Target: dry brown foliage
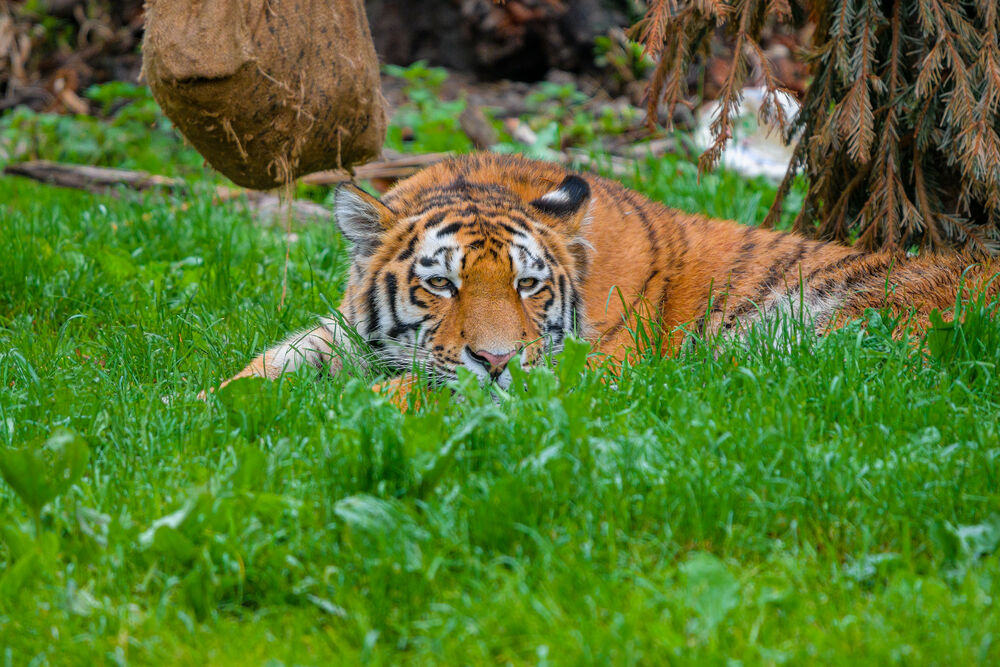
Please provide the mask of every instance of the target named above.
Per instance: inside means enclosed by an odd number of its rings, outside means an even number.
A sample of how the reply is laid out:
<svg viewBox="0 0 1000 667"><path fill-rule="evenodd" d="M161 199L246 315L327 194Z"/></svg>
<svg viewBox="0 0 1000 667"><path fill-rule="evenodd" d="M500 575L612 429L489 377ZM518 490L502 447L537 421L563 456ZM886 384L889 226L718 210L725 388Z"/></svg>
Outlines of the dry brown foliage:
<svg viewBox="0 0 1000 667"><path fill-rule="evenodd" d="M996 0L809 0L791 4L789 0L649 0L647 13L633 33L659 61L649 93L649 118L655 119L658 106L665 104L670 118L677 105L687 103L686 74L697 58L707 55L712 38L720 32L734 44L728 76L720 93L720 110L712 125L715 141L699 159L702 170L716 166L733 125L744 85L753 67L768 89L768 103L760 110L779 121L788 139L796 138L794 157L764 226L774 224L795 174L804 170L810 186L794 228L821 238L856 243L863 248L888 250L961 248L975 252L996 253L1000 248L1000 8ZM813 76L798 116L789 123L774 98L781 89L760 43L761 30L770 22L799 24L810 20L815 26L810 43L797 56L809 64Z"/></svg>

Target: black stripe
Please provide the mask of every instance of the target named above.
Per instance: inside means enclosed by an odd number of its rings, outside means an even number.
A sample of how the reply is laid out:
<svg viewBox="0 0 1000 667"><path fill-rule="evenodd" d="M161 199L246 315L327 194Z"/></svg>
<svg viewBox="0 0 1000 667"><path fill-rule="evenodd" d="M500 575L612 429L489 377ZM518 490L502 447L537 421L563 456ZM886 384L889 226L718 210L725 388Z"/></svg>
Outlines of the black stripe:
<svg viewBox="0 0 1000 667"><path fill-rule="evenodd" d="M639 293L640 297L644 296L651 282L659 273L659 269L654 269L649 275L646 279ZM635 302L638 303L638 300Z"/></svg>
<svg viewBox="0 0 1000 667"><path fill-rule="evenodd" d="M647 214L644 209L643 202L635 203L632 191L625 190L629 202L638 214L640 223L646 233L647 237L654 260L658 256L659 250L659 243L654 229Z"/></svg>
<svg viewBox="0 0 1000 667"><path fill-rule="evenodd" d="M532 295L532 298L540 297L544 293L548 293L548 298L542 305L543 316L547 316L548 311L554 302L555 300L555 294L550 285L545 285Z"/></svg>
<svg viewBox="0 0 1000 667"><path fill-rule="evenodd" d="M872 271L867 267L857 267L843 276L830 276L813 287L819 293L824 294L834 287L844 287L849 284L858 282L859 278L870 276ZM872 255L862 254L848 256L830 265L817 269L810 273L806 280L807 284L810 284L809 280L823 272L845 269L860 260L868 259Z"/></svg>
<svg viewBox="0 0 1000 667"><path fill-rule="evenodd" d="M844 257L830 264L819 267L808 274L804 279L807 284L816 276L822 272L833 271L844 268L855 261L870 257L870 255L863 253L856 253Z"/></svg>
<svg viewBox="0 0 1000 667"><path fill-rule="evenodd" d="M367 290L365 298L368 308L368 321L367 332L369 336L379 330L379 323L377 303L375 296L375 280L377 273L373 278L372 283Z"/></svg>
<svg viewBox="0 0 1000 667"><path fill-rule="evenodd" d="M416 244L419 239L418 235L414 234L411 238L405 249L397 256L397 261L405 261L412 257L415 251Z"/></svg>
<svg viewBox="0 0 1000 667"><path fill-rule="evenodd" d="M424 224L425 230L432 228L440 224L445 220L446 214L445 212L438 212L433 214L432 214Z"/></svg>
<svg viewBox="0 0 1000 667"><path fill-rule="evenodd" d="M385 277L385 281L389 311L392 321L394 329L399 323L399 319L397 313L396 304L397 290L398 288L396 276L391 273L387 273Z"/></svg>
<svg viewBox="0 0 1000 667"><path fill-rule="evenodd" d="M627 317L630 313L634 313L638 304L643 298L648 287L653 278L660 272L654 269L644 282L643 286L632 303L622 314L623 318ZM606 337L616 333L626 325L624 319L605 332L602 336Z"/></svg>
<svg viewBox="0 0 1000 667"><path fill-rule="evenodd" d="M743 235L743 242L730 274L741 275L750 259L757 245L753 238L757 229L747 226Z"/></svg>
<svg viewBox="0 0 1000 667"><path fill-rule="evenodd" d="M561 326L565 327L568 304L568 296L566 288L566 280L564 275L560 274L558 278L558 286L560 293L560 318Z"/></svg>
<svg viewBox="0 0 1000 667"><path fill-rule="evenodd" d="M424 289L420 284L415 284L410 287L409 293L411 301L418 306L425 309L429 307L424 300L419 297L418 292Z"/></svg>
<svg viewBox="0 0 1000 667"><path fill-rule="evenodd" d="M734 320L754 310L774 287L784 276L792 268L804 258L810 244L809 240L802 238L793 250L771 266L765 279L760 285L754 296L746 299L727 314L727 320ZM718 305L713 308L713 313L721 312L722 306Z"/></svg>
<svg viewBox="0 0 1000 667"><path fill-rule="evenodd" d="M582 327L582 323L580 321L580 314L582 310L582 298L579 292L575 288L571 288L572 293L571 304L571 326L574 332L579 332Z"/></svg>
<svg viewBox="0 0 1000 667"><path fill-rule="evenodd" d="M527 230L525 229L518 230L506 223L497 221L494 225L503 229L513 236L519 232L523 233Z"/></svg>
<svg viewBox="0 0 1000 667"><path fill-rule="evenodd" d="M396 276L389 272L385 277L385 282L388 300L389 309L393 324L386 336L390 338L397 338L407 331L415 331L426 321L430 318L430 315L426 315L415 323L403 323L399 316L397 308L398 288L398 282Z"/></svg>

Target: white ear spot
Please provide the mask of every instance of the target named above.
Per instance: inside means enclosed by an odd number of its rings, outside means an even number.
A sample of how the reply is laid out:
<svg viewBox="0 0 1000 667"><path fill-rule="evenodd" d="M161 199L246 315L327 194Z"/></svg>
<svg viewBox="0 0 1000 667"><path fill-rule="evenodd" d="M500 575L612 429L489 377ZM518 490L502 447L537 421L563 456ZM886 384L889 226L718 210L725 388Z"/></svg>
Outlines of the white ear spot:
<svg viewBox="0 0 1000 667"><path fill-rule="evenodd" d="M548 207L566 205L570 200L569 195L561 189L557 189L544 195L537 200L539 206L543 208Z"/></svg>
<svg viewBox="0 0 1000 667"><path fill-rule="evenodd" d="M549 215L560 217L567 217L576 213L584 203L590 199L590 187L584 179L575 175L570 175L565 178L558 188L530 202L538 210Z"/></svg>

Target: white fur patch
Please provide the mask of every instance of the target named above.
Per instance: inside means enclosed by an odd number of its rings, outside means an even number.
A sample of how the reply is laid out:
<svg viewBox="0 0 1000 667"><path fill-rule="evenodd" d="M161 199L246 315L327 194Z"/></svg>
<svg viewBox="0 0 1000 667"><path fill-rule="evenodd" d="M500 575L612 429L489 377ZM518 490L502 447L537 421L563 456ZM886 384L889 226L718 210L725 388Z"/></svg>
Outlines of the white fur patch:
<svg viewBox="0 0 1000 667"><path fill-rule="evenodd" d="M463 366L474 374L479 380L481 384L486 385L491 383L492 379L485 367L470 355L467 348L463 348L460 357ZM502 389L507 390L511 384L512 378L509 368L505 368L497 378L495 383ZM515 363L515 360L520 358L523 352L519 352L507 363Z"/></svg>
<svg viewBox="0 0 1000 667"><path fill-rule="evenodd" d="M780 335L787 333L785 329L791 321L800 321L807 327L819 332L829 323L843 305L843 296L838 294L822 293L807 287L803 289L792 289L787 291L773 290L759 307L738 318L736 328L739 335L743 335L752 327L761 323L778 321L780 328L776 333Z"/></svg>
<svg viewBox="0 0 1000 667"><path fill-rule="evenodd" d="M516 290L519 279L534 278L539 281L539 285L550 277L552 271L544 261L544 252L538 243L533 237L517 232L514 236L514 243L508 246L508 250L514 269L514 285ZM534 267L535 260L542 261L542 268ZM523 253L527 253L528 257L524 258Z"/></svg>
<svg viewBox="0 0 1000 667"><path fill-rule="evenodd" d="M570 202L570 196L564 189L557 189L544 195L537 200L539 203L553 205L562 205Z"/></svg>
<svg viewBox="0 0 1000 667"><path fill-rule="evenodd" d="M437 232L427 235L417 255L418 259L414 264L414 273L422 280L438 276L448 278L456 288L461 288L461 277L459 273L463 254L463 247L457 241L453 233L445 233ZM432 260L433 264L428 266L421 262L420 258ZM436 293L447 294L438 290L432 290Z"/></svg>
<svg viewBox="0 0 1000 667"><path fill-rule="evenodd" d="M282 343L264 354L264 364L274 371L275 376L284 373L293 372L305 364L320 367L328 366L334 354L331 344L319 336L307 331L292 336Z"/></svg>

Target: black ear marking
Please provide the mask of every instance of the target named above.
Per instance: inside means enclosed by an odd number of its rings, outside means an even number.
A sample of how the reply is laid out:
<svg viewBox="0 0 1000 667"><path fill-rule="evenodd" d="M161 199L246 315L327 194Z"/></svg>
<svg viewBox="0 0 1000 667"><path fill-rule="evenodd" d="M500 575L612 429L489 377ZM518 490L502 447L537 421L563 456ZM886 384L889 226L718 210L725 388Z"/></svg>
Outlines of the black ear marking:
<svg viewBox="0 0 1000 667"><path fill-rule="evenodd" d="M558 217L563 217L575 214L590 197L590 187L584 179L575 175L568 175L556 189L530 202L531 205L543 213Z"/></svg>

